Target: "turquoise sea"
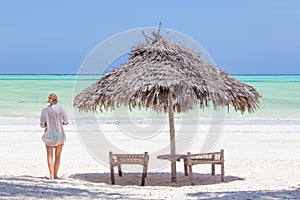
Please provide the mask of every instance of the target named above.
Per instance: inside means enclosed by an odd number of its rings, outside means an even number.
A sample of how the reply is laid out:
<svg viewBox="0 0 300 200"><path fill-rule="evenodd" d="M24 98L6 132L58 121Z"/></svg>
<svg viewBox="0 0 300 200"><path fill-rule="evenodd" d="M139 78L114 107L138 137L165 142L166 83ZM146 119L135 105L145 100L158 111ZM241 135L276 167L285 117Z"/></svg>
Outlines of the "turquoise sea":
<svg viewBox="0 0 300 200"><path fill-rule="evenodd" d="M59 98L59 104L65 107L70 116L72 117L73 110L72 105L74 95L100 78L100 76L88 75L10 75L0 75L0 117L38 117L42 108L47 106L47 98L48 94L53 92L57 94ZM236 78L256 88L263 97L260 104L260 109L252 114L245 113L243 114L236 112L232 109L225 115L228 117L253 118L300 118L300 75L232 75ZM205 117L209 117L209 113L204 110L202 115Z"/></svg>

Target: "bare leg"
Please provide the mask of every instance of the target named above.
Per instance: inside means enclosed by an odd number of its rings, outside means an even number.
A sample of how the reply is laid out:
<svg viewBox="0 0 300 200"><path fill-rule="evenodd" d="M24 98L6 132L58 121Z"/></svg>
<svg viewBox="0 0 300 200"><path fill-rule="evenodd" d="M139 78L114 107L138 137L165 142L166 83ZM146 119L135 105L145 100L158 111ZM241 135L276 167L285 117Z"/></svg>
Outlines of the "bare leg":
<svg viewBox="0 0 300 200"><path fill-rule="evenodd" d="M53 147L51 146L47 146L46 144L47 156L47 161L50 174L50 180L53 180L54 178L54 172L53 157Z"/></svg>
<svg viewBox="0 0 300 200"><path fill-rule="evenodd" d="M55 156L54 171L54 178L57 179L58 179L58 176L57 175L60 163L61 152L62 150L63 144L58 145L55 149Z"/></svg>

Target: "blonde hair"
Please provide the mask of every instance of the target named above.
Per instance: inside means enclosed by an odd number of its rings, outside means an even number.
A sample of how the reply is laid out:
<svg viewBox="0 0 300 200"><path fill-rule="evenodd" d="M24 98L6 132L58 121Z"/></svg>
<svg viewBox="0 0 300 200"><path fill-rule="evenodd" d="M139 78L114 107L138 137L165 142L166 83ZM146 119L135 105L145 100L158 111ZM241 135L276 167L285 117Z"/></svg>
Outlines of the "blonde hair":
<svg viewBox="0 0 300 200"><path fill-rule="evenodd" d="M57 95L53 93L51 93L48 97L48 101L50 104L54 104L57 103L58 99L57 101Z"/></svg>

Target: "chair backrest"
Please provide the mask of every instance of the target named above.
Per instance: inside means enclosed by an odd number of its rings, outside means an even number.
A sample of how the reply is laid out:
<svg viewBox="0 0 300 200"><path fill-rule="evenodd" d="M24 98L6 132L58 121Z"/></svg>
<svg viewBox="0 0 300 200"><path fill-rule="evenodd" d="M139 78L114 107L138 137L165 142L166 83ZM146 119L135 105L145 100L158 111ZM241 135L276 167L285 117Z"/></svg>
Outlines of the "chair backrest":
<svg viewBox="0 0 300 200"><path fill-rule="evenodd" d="M148 152L146 152L143 154L114 154L111 152L109 152L110 162L112 165L127 164L136 164L147 165L149 158Z"/></svg>
<svg viewBox="0 0 300 200"><path fill-rule="evenodd" d="M224 162L224 150L219 151L221 152L202 153L198 154L191 154L189 151L187 154L187 159L188 163L192 165L199 164L218 164Z"/></svg>

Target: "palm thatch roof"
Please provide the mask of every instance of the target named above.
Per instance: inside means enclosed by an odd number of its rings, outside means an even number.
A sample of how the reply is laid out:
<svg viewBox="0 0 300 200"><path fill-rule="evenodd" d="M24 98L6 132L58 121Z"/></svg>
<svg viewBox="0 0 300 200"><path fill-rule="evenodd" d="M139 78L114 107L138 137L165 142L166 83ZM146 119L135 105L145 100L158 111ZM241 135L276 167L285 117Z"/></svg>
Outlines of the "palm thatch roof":
<svg viewBox="0 0 300 200"><path fill-rule="evenodd" d="M181 45L165 39L158 33L153 32L153 38L151 42L147 36L146 38L148 43L138 45L133 48L126 64L115 70L109 73L76 96L74 100L74 107L82 111L96 111L98 107L102 113L103 110L114 109L123 105L130 108L143 107L150 108L159 112L167 112L168 108L168 92L172 92L172 102L173 110L178 113L187 111L193 109L198 105L203 109L211 101L215 109L220 106L227 106L232 105L235 110L253 112L258 108L260 94L252 87L234 78L230 75L215 66L204 61L201 55Z"/></svg>

